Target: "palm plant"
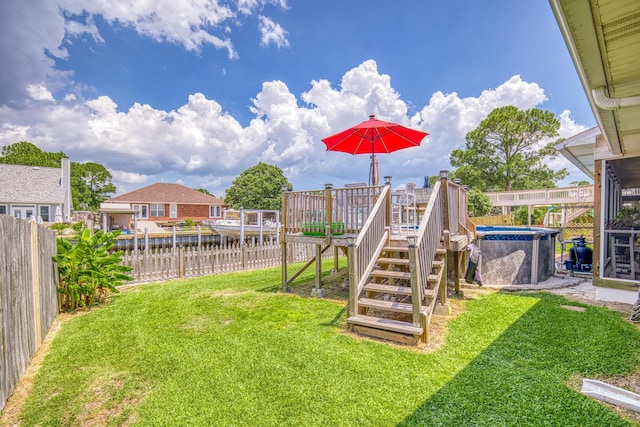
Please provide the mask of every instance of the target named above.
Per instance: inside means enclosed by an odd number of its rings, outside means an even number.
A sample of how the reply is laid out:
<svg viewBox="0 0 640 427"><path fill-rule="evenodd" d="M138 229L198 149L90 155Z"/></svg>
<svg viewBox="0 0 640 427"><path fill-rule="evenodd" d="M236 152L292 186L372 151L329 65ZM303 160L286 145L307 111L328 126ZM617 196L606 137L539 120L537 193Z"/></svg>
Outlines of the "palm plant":
<svg viewBox="0 0 640 427"><path fill-rule="evenodd" d="M134 279L125 273L133 268L121 265L123 251L112 251L115 244L115 238L120 234L121 230L106 232L101 230L92 235L90 229L85 229L79 236L75 245L60 237L57 241L57 253L53 258L58 267L59 279L58 290L62 297L61 305L64 310L72 311L80 307L88 309L94 305L102 303L107 295L112 292L117 293L117 287L125 281Z"/></svg>

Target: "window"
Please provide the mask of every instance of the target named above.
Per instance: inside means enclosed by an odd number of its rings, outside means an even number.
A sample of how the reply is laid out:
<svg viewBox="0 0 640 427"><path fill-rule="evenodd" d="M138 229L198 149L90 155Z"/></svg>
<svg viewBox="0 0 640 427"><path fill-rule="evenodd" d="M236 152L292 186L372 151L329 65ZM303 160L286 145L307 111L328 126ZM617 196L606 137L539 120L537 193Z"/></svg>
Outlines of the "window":
<svg viewBox="0 0 640 427"><path fill-rule="evenodd" d="M153 217L164 217L165 215L165 208L164 204L160 203L153 203L151 204L150 205L150 216Z"/></svg>
<svg viewBox="0 0 640 427"><path fill-rule="evenodd" d="M176 218L178 217L177 210L177 204L170 204L170 218Z"/></svg>
<svg viewBox="0 0 640 427"><path fill-rule="evenodd" d="M50 222L50 218L49 216L50 210L50 206L46 205L41 205L39 208L39 215L42 221L45 222Z"/></svg>
<svg viewBox="0 0 640 427"><path fill-rule="evenodd" d="M0 205L0 215L6 215L8 213L7 209L7 205Z"/></svg>
<svg viewBox="0 0 640 427"><path fill-rule="evenodd" d="M221 217L221 206L217 205L210 205L210 217Z"/></svg>
<svg viewBox="0 0 640 427"><path fill-rule="evenodd" d="M148 205L144 204L132 204L132 209L137 211L138 218L143 219L147 219L148 217Z"/></svg>

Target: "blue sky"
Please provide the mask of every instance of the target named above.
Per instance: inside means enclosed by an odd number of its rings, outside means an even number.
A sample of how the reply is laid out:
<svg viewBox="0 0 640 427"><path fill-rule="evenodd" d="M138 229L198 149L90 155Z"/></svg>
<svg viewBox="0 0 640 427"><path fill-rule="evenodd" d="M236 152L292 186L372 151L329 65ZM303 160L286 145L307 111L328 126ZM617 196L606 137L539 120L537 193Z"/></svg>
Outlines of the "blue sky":
<svg viewBox="0 0 640 427"><path fill-rule="evenodd" d="M447 167L450 150L464 146L464 135L475 128L492 109L504 105L551 110L562 121L561 136L568 137L596 124L548 2L535 0L478 2L392 1L196 0L143 2L83 0L2 2L0 17L0 146L27 139L47 151L64 151L75 161L94 161L105 165L112 173L120 194L158 181L179 182L195 188L203 187L220 196L241 171L261 161L281 167L296 189L320 188L328 181L336 186L367 180L369 158L325 151L322 138L367 119L369 114L429 132L421 147L380 156L381 175L393 175L395 184L417 182ZM551 163L553 167L567 167L572 175L559 185L586 178L561 157Z"/></svg>

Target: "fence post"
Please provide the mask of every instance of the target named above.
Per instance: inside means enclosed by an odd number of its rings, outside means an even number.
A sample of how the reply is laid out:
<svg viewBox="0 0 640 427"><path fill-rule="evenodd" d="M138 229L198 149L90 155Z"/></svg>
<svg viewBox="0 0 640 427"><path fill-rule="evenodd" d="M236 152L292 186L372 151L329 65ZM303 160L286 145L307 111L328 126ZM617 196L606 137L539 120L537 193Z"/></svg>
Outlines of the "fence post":
<svg viewBox="0 0 640 427"><path fill-rule="evenodd" d="M241 243L241 262L242 270L247 270L248 262L248 245Z"/></svg>
<svg viewBox="0 0 640 427"><path fill-rule="evenodd" d="M178 272L179 278L183 278L185 275L185 251L184 246L183 244L179 244L178 249L178 261L179 265L178 268Z"/></svg>

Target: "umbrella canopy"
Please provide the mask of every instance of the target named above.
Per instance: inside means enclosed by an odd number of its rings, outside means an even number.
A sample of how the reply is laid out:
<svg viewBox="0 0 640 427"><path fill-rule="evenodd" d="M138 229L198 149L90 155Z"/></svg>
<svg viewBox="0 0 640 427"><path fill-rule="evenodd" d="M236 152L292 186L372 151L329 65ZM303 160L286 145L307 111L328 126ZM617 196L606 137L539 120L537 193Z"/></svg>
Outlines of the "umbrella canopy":
<svg viewBox="0 0 640 427"><path fill-rule="evenodd" d="M372 182L374 177L378 175L375 153L390 153L399 150L420 145L422 141L428 134L424 132L405 127L398 124L377 120L374 115L370 115L368 120L350 128L323 139L328 151L338 151L353 154L372 154L372 165L370 171L370 185L378 185L378 182Z"/></svg>

